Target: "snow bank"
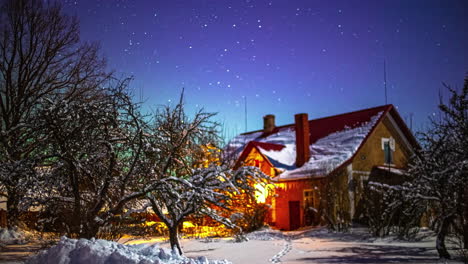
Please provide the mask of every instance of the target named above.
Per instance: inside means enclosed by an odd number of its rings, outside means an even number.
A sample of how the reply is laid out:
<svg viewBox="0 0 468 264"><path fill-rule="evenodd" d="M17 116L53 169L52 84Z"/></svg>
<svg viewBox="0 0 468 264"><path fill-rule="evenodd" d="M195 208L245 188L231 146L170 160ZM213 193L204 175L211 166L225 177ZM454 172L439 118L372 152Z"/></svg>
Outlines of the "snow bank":
<svg viewBox="0 0 468 264"><path fill-rule="evenodd" d="M270 241L273 240L280 240L285 239L285 238L284 234L280 231L278 230L274 230L270 228L264 228L247 234L246 237L250 240Z"/></svg>
<svg viewBox="0 0 468 264"><path fill-rule="evenodd" d="M17 229L12 229L0 228L0 243L3 244L21 244L25 243L25 234L21 231Z"/></svg>
<svg viewBox="0 0 468 264"><path fill-rule="evenodd" d="M59 264L85 263L90 264L107 264L111 263L116 264L174 264L178 263L191 264L226 264L231 263L226 260L209 260L204 256L192 259L181 256L171 250L159 247L159 245L149 245L145 244L135 245L125 245L115 242L105 240L95 239L88 240L86 239L79 239L79 240L62 237L59 243L47 250L42 252L25 262L29 264L54 263Z"/></svg>

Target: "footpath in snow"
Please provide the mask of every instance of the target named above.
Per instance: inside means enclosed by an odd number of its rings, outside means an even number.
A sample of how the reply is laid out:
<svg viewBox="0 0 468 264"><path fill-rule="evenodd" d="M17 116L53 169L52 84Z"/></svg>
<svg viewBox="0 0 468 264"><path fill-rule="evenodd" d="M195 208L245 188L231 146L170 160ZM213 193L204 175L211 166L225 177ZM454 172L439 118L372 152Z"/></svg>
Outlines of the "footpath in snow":
<svg viewBox="0 0 468 264"><path fill-rule="evenodd" d="M258 231L248 235L250 241L237 243L224 239L218 239L208 243L201 240L183 240L182 245L187 256L191 257L204 256L214 259L226 259L235 264L251 263L256 264L281 263L296 264L314 263L321 264L349 264L414 263L425 264L462 263L455 261L447 261L439 260L435 247L435 236L433 232L425 230L419 235L419 240L414 242L401 241L391 237L380 239L371 237L364 228L353 229L347 233L333 233L324 228L318 228L299 231L283 232L268 230ZM455 252L451 252L454 257Z"/></svg>

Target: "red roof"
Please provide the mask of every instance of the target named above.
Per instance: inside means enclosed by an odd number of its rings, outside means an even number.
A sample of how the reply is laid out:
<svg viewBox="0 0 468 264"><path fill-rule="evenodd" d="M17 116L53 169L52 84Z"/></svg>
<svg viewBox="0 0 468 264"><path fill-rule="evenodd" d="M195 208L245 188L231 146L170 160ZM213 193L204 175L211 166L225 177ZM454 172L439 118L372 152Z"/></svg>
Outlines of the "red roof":
<svg viewBox="0 0 468 264"><path fill-rule="evenodd" d="M372 117L376 115L380 112L386 112L393 106L389 105L385 105L387 106L382 106L348 113L322 118L309 121L310 137L310 142L311 144L315 143L318 139L322 138L332 133L344 130L346 128L354 128L363 124L370 121Z"/></svg>
<svg viewBox="0 0 468 264"><path fill-rule="evenodd" d="M371 121L374 117L379 116L378 120L372 122L379 123L385 116L389 115L404 135L410 145L416 150L420 147L417 141L393 105L385 105L372 108L316 119L309 120L310 145L314 144L319 140L328 136L334 133L362 126ZM280 151L285 147L284 145L265 142L258 142L271 135L290 129L295 129L295 124L289 124L283 126L275 127L271 133L266 134L259 130L241 134L242 135L248 135L256 133L261 135L252 140L252 137L248 144L242 147L242 151L236 163L236 167L240 165L240 162L245 160L253 148L257 149L261 155L265 155L260 150L271 150ZM350 162L372 133L376 126L374 124L370 131L350 157L332 170L334 171L338 170ZM267 162L270 159L266 158Z"/></svg>
<svg viewBox="0 0 468 264"><path fill-rule="evenodd" d="M385 116L386 113L390 111L395 120L414 146L418 145L412 134L403 121L392 104L372 108L326 117L317 119L309 120L310 140L310 144L314 143L318 140L332 133L342 131L346 128L352 128L357 127L365 123L370 121L372 117L376 115L380 112L384 112L382 116ZM294 123L282 126L276 127L271 133L262 135L262 137L277 133L282 130L287 128L294 127ZM249 132L242 134L244 135L262 131L261 129L256 131Z"/></svg>

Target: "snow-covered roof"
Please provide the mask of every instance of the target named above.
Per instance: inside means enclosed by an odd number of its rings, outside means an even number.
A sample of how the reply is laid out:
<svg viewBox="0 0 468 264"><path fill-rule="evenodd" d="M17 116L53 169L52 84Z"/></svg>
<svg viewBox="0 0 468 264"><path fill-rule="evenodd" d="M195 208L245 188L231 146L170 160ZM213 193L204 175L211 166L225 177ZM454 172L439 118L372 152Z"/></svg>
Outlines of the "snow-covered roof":
<svg viewBox="0 0 468 264"><path fill-rule="evenodd" d="M275 128L272 133L266 135L261 131L256 131L239 135L230 141L226 147L227 152L239 159L245 151L251 151L247 147L254 146L277 168L284 171L274 180L289 180L313 177L322 177L326 175L351 159L363 143L369 134L381 118L392 106L388 105L319 119L309 120L310 148L310 160L300 167L295 167L296 157L296 146L295 125L292 124Z"/></svg>

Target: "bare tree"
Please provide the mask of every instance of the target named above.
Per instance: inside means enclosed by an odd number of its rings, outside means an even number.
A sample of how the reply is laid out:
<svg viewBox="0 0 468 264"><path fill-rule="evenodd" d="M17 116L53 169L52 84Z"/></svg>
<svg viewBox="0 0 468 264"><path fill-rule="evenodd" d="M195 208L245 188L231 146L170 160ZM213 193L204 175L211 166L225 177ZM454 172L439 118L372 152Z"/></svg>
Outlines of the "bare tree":
<svg viewBox="0 0 468 264"><path fill-rule="evenodd" d="M59 2L54 2L34 0L5 0L1 2L0 26L0 161L2 168L0 176L0 183L6 190L8 218L9 227L16 225L23 196L27 196L29 187L34 186L29 180L35 178L35 169L40 161L41 145L47 141L49 135L42 130L35 121L41 100L58 95L63 99L72 102L74 98L89 97L108 79L109 75L104 71L105 63L98 55L98 46L94 44L80 44L78 22L76 18L63 15Z"/></svg>
<svg viewBox="0 0 468 264"><path fill-rule="evenodd" d="M449 234L451 228L464 237L464 247L467 248L468 232L468 219L466 219L466 213L468 209L467 201L468 175L468 133L468 78L466 78L463 89L459 92L447 86L446 87L451 94L448 104L441 99L439 107L443 118L439 120L432 120L432 127L429 131L420 134L421 140L424 144L424 148L414 160L410 172L415 179L409 185L411 191L407 192L408 199L419 200L423 203L428 204L435 219L435 224L437 235L436 248L441 258L451 258L444 241Z"/></svg>
<svg viewBox="0 0 468 264"><path fill-rule="evenodd" d="M234 229L235 225L229 220L229 211L233 211L233 201L242 194L254 195L255 191L254 184L261 182L266 182L268 177L254 167L242 167L236 171L232 171L229 166L223 165L221 161L208 155L206 145L217 145L218 141L217 130L218 124L209 120L215 115L206 112L199 110L191 120L184 111L183 96L174 108L168 106L156 113L155 124L151 132L153 139L151 143L154 149L154 177L159 178L159 185L151 192L147 196L153 210L169 229L171 247L181 254L183 253L179 243L178 228L187 217L193 214L205 215Z"/></svg>
<svg viewBox="0 0 468 264"><path fill-rule="evenodd" d="M61 98L45 99L38 119L43 121L46 132L50 135L48 139L47 162L48 171L45 173L43 190L47 191L43 197L38 197L47 213L65 227L65 231L70 235L87 238L96 237L101 227L108 225L119 220L118 218L125 210L128 203L142 197L158 184L155 179L148 178L151 173L151 163L147 157L153 152L148 147L144 133L145 124L138 110L125 90L129 80L110 82L110 87L102 87L100 96L93 98L89 97L71 101Z"/></svg>
<svg viewBox="0 0 468 264"><path fill-rule="evenodd" d="M415 226L424 212L433 222L428 224L437 232L436 248L440 257L447 259L452 258L446 247L446 238L452 234L460 238L461 252L465 255L468 242L468 221L467 217L468 205L467 189L468 185L468 156L466 150L468 146L468 79L465 79L464 87L460 92L446 86L451 95L447 104L440 98L441 119L431 119L432 127L427 131L419 134L423 147L415 156L410 164L409 174L411 179L399 185L392 186L371 184L379 189L384 190L385 205L383 209L388 224L406 219L406 223L394 223L405 233Z"/></svg>

